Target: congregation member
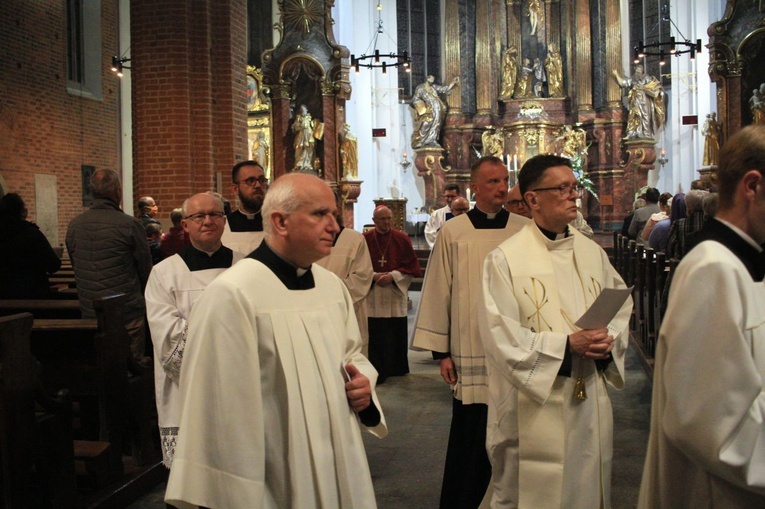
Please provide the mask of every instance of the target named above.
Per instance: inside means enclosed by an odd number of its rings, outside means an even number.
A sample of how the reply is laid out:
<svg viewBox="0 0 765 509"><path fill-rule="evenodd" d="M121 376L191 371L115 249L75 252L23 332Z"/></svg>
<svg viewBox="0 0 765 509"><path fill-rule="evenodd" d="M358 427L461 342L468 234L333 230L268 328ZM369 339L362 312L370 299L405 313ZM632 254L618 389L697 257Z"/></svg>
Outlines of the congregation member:
<svg viewBox="0 0 765 509"><path fill-rule="evenodd" d="M28 212L25 203L18 193L8 193L0 198L0 282L0 299L44 299L52 296L48 276L61 268L61 261L55 253L47 239L36 224L26 220Z"/></svg>
<svg viewBox="0 0 765 509"><path fill-rule="evenodd" d="M362 339L362 354L368 357L369 335L365 299L368 294L371 286L374 273L367 245L362 234L350 228L345 227L342 215L339 212L336 218L340 229L334 240L330 254L315 263L338 276L344 283L352 299Z"/></svg>
<svg viewBox="0 0 765 509"><path fill-rule="evenodd" d="M475 207L467 213L445 223L437 237L427 268L413 336L413 348L433 351L433 357L439 359L441 377L453 390L452 416L439 508L474 509L480 505L491 477L491 469L485 448L488 398L485 356L478 329L479 301L476 297L480 292L483 264L486 255L527 223L528 219L504 210L508 185L508 171L502 160L491 155L479 159L471 169L471 189L475 194ZM456 206L458 198L451 203Z"/></svg>
<svg viewBox="0 0 765 509"><path fill-rule="evenodd" d="M765 262L762 246L765 242L765 126L749 126L732 135L721 150L717 172L719 199L717 215L700 230L700 241L683 259L676 269L666 315L659 334L655 359L650 434L638 506L647 509L717 508L744 509L765 507L765 300Z"/></svg>
<svg viewBox="0 0 765 509"><path fill-rule="evenodd" d="M682 259L689 250L688 241L689 237L694 233L702 229L705 223L703 208L703 201L708 192L700 190L691 190L685 196L684 201L685 205L686 217L678 220L671 225L668 236L666 253L668 259Z"/></svg>
<svg viewBox="0 0 765 509"><path fill-rule="evenodd" d="M374 271L372 287L366 300L369 332L369 359L379 373L378 383L383 383L388 376L399 376L409 374L408 357L408 333L407 324L408 302L408 290L413 278L421 276L421 268L409 237L404 233L392 228L392 212L387 206L379 205L373 212L374 228L363 233L370 255Z"/></svg>
<svg viewBox="0 0 765 509"><path fill-rule="evenodd" d="M158 207L154 199L150 196L144 196L139 198L137 205L139 214L138 218L145 228L148 224L161 224L155 217L158 212Z"/></svg>
<svg viewBox="0 0 765 509"><path fill-rule="evenodd" d="M248 255L261 244L264 234L262 211L263 202L269 186L269 182L261 165L255 161L249 160L236 164L232 169L232 191L236 193L238 198L238 207L228 215L222 240L223 244L235 251Z"/></svg>
<svg viewBox="0 0 765 509"><path fill-rule="evenodd" d="M446 220L452 217L452 213L451 204L453 199L460 195L460 185L452 183L446 185L442 196L446 202L445 206L433 211L424 228L425 239L431 249L434 246L436 235Z"/></svg>
<svg viewBox="0 0 765 509"><path fill-rule="evenodd" d="M226 219L221 200L209 193L199 193L185 200L181 209L184 215L180 225L188 234L191 246L156 265L150 274L145 293L148 320L153 343L155 389L160 437L164 466L171 468L180 420L179 379L186 339L189 316L194 303L209 283L243 256L222 245L220 241Z"/></svg>
<svg viewBox="0 0 765 509"><path fill-rule="evenodd" d="M660 211L651 215L648 221L640 234L644 242L649 242L650 235L657 223L670 218L669 214L671 213L672 195L665 192L660 195L659 200L659 205Z"/></svg>
<svg viewBox="0 0 765 509"><path fill-rule="evenodd" d="M521 195L519 184L512 187L508 193L505 207L508 212L531 219L531 213Z"/></svg>
<svg viewBox="0 0 765 509"><path fill-rule="evenodd" d="M603 249L568 225L575 218L581 190L567 158L541 154L528 160L519 173L520 190L532 212L532 220L487 256L484 269L481 313L478 318L486 356L489 381L489 410L487 432L487 449L492 466L491 507L515 507L579 509L610 508L613 418L606 382L618 389L624 385L624 358L628 343L628 325L632 302L628 297L607 327L581 330L575 324L603 289L625 286Z"/></svg>
<svg viewBox="0 0 765 509"><path fill-rule="evenodd" d="M191 244L182 226L183 213L181 208L174 208L169 215L173 226L169 228L167 232L163 234L160 243L160 248L163 255L166 258L183 251Z"/></svg>
<svg viewBox="0 0 765 509"><path fill-rule="evenodd" d="M660 196L658 189L654 188L648 188L645 193L645 198L646 205L636 210L632 218L628 231L630 239L635 239L638 244L644 244L645 242L641 234L652 214L661 212L658 203Z"/></svg>
<svg viewBox="0 0 765 509"><path fill-rule="evenodd" d="M191 315L180 383L181 415L178 441L166 493L166 502L178 507L243 508L251 507L364 509L377 507L359 423L382 438L388 432L375 391L376 371L361 353L361 341L350 294L338 277L314 263L329 254L337 230L335 197L327 184L315 176L291 173L277 179L263 203L265 240L255 251L212 281L195 303Z"/></svg>
<svg viewBox="0 0 765 509"><path fill-rule="evenodd" d="M161 245L162 229L160 224L156 223L150 223L145 226L147 240L153 265L157 264L165 258L161 250Z"/></svg>
<svg viewBox="0 0 765 509"><path fill-rule="evenodd" d="M623 223L621 231L622 235L628 239L635 240L636 237L630 236L629 230L636 211L646 206L646 202L644 198L637 198L634 202L632 211L625 217Z"/></svg>
<svg viewBox="0 0 765 509"><path fill-rule="evenodd" d="M131 354L140 367L150 367L151 359L145 356L145 312L144 289L152 268L151 256L146 239L146 231L140 220L124 213L119 206L122 196L122 187L119 175L115 170L99 169L92 174L90 185L93 201L89 209L77 216L69 223L66 238L66 245L73 267L82 317L95 318L94 298L126 293L127 299L123 308L127 331L131 339Z"/></svg>

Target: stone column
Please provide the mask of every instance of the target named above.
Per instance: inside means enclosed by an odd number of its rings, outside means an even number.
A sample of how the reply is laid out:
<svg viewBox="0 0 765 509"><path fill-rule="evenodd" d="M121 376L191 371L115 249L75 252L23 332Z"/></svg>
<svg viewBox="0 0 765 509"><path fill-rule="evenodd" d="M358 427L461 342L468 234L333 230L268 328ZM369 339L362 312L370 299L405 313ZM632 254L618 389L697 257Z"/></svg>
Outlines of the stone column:
<svg viewBox="0 0 765 509"><path fill-rule="evenodd" d="M575 75L574 79L577 102L575 106L577 113L587 112L593 110L592 78L591 73L592 66L591 49L590 10L589 0L575 0L574 17L575 15L574 49L573 58L575 63L574 67Z"/></svg>
<svg viewBox="0 0 765 509"><path fill-rule="evenodd" d="M449 81L455 76L461 76L460 51L460 33L459 12L459 0L446 0L445 9L444 52L443 61L444 63L445 75ZM459 93L452 93L448 99L448 114L454 113L459 114L461 111L461 98Z"/></svg>
<svg viewBox="0 0 765 509"><path fill-rule="evenodd" d="M492 45L490 24L491 12L490 0L476 0L476 54L475 58L476 68L476 102L477 108L476 117L490 117L492 108L494 84L497 80L497 71L496 64L492 58ZM485 124L491 120L487 118Z"/></svg>

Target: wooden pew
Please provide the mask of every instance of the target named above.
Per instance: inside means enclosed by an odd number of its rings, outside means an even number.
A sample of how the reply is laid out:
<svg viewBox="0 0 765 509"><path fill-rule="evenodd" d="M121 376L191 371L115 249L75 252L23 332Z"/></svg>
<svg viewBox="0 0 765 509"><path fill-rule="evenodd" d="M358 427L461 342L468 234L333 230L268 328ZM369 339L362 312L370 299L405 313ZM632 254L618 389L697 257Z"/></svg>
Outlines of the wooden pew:
<svg viewBox="0 0 765 509"><path fill-rule="evenodd" d="M52 299L0 299L0 315L8 315L17 313L28 312L32 313L35 318L81 318L81 312L78 300Z"/></svg>
<svg viewBox="0 0 765 509"><path fill-rule="evenodd" d="M31 353L30 340L33 318L30 312L0 317L0 361L2 365L2 375L0 379L0 452L2 456L2 496L4 507L13 508L44 507L61 508L74 506L75 496L74 467L71 430L71 404L67 401L56 401L39 392L36 362ZM41 405L42 411L35 411L36 400Z"/></svg>

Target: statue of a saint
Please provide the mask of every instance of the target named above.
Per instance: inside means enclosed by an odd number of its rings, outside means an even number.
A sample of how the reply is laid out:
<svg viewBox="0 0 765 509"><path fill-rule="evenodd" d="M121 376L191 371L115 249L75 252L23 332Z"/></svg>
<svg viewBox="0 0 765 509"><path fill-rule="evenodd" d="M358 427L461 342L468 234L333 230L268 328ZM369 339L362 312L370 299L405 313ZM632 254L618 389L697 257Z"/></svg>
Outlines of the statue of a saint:
<svg viewBox="0 0 765 509"><path fill-rule="evenodd" d="M482 156L493 156L502 158L504 153L504 137L500 131L493 131L491 126L487 126L486 130L482 134Z"/></svg>
<svg viewBox="0 0 765 509"><path fill-rule="evenodd" d="M517 49L513 44L503 53L502 66L502 84L499 96L499 100L504 101L508 101L512 98L514 91L518 72Z"/></svg>
<svg viewBox="0 0 765 509"><path fill-rule="evenodd" d="M547 81L547 76L543 65L539 57L535 57L534 62L533 67L532 67L535 79L534 85L533 87L534 95L541 98L543 95L543 89L544 85Z"/></svg>
<svg viewBox="0 0 765 509"><path fill-rule="evenodd" d="M720 146L720 135L721 127L716 117L716 113L707 114L705 123L702 128L701 134L705 137L704 147L703 164L705 166L717 165Z"/></svg>
<svg viewBox="0 0 765 509"><path fill-rule="evenodd" d="M269 161L269 145L266 139L265 132L261 130L258 133L252 144L251 151L251 159L259 164L267 174L268 173Z"/></svg>
<svg viewBox="0 0 765 509"><path fill-rule="evenodd" d="M343 131L339 134L340 144L340 153L341 165L343 173L343 178L348 179L354 179L358 177L358 145L356 136L351 132L349 124L344 124Z"/></svg>
<svg viewBox="0 0 765 509"><path fill-rule="evenodd" d="M765 125L765 82L759 88L755 88L749 102L751 112L753 121L752 123L756 125Z"/></svg>
<svg viewBox="0 0 765 509"><path fill-rule="evenodd" d="M548 50L548 55L545 61L545 68L547 72L548 86L549 97L565 97L566 93L563 85L562 60L560 53L559 53L555 44L550 44Z"/></svg>
<svg viewBox="0 0 765 509"><path fill-rule="evenodd" d="M312 118L305 105L301 105L299 113L295 117L295 119L292 125L292 130L295 134L294 144L295 156L295 165L292 172L301 172L313 174L317 174L314 164L315 152L315 141L322 138L323 124L319 121Z"/></svg>
<svg viewBox="0 0 765 509"><path fill-rule="evenodd" d="M441 126L444 120L446 112L446 104L440 99L439 94L448 94L459 81L459 77L455 77L450 84L446 86L434 84L434 76L429 75L424 83L417 86L413 95L411 105L414 110L414 129L412 135L412 145L414 149L429 147L441 148L438 142Z"/></svg>
<svg viewBox="0 0 765 509"><path fill-rule="evenodd" d="M626 135L626 139L654 139L659 129L665 124L666 118L665 93L661 84L655 77L645 74L643 65L637 64L633 75L629 78L620 76L617 70L612 71L613 76L621 87L628 88L629 110Z"/></svg>
<svg viewBox="0 0 765 509"><path fill-rule="evenodd" d="M532 87L533 73L533 69L531 62L528 58L523 58L523 66L521 71L521 75L517 81L514 93L514 97L517 99L529 98L534 96Z"/></svg>
<svg viewBox="0 0 765 509"><path fill-rule="evenodd" d="M528 7L527 15L529 16L530 25L531 25L530 35L535 35L537 30L538 24L542 17L543 12L543 8L541 4L540 0L530 0Z"/></svg>
<svg viewBox="0 0 765 509"><path fill-rule="evenodd" d="M584 154L586 150L586 132L582 129L574 129L569 125L565 125L556 140L557 141L563 141L561 155L569 159L573 159Z"/></svg>

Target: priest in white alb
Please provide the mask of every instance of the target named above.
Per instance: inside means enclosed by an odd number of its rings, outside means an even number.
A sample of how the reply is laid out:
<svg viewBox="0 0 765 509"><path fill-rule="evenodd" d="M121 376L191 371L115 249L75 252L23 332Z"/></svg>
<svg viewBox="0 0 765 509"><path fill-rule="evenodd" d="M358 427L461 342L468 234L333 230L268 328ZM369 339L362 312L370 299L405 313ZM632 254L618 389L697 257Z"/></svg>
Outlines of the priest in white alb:
<svg viewBox="0 0 765 509"><path fill-rule="evenodd" d="M488 397L485 357L478 329L478 322L483 262L489 252L528 223L528 219L502 209L508 192L508 170L500 158L487 156L479 159L471 168L471 189L475 194L475 208L445 223L436 238L426 271L413 337L413 349L430 350L439 361L442 379L453 389L453 411L439 508L474 509L481 503L491 476L491 470L485 447ZM452 203L454 207L462 198L457 198Z"/></svg>
<svg viewBox="0 0 765 509"><path fill-rule="evenodd" d="M368 356L369 337L365 299L369 293L373 278L374 272L366 243L362 234L344 226L342 216L340 213L336 218L340 227L340 232L336 235L335 240L329 255L317 261L316 264L325 268L339 277L345 285L353 301L362 340L362 354Z"/></svg>
<svg viewBox="0 0 765 509"><path fill-rule="evenodd" d="M262 209L264 198L268 190L269 182L261 165L257 161L248 160L236 164L232 169L232 191L236 193L238 198L238 207L228 214L222 240L223 244L240 253L248 255L261 244L264 236Z"/></svg>
<svg viewBox="0 0 765 509"><path fill-rule="evenodd" d="M632 304L629 298L605 328L580 330L575 324L605 288L624 288L623 282L600 247L567 224L575 218L580 187L567 159L544 154L527 160L519 174L521 192L532 213L532 221L489 254L485 262L483 281L483 313L478 317L486 355L489 378L489 406L487 448L492 467L490 508L610 509L613 418L606 382L620 389L624 383L624 357L628 344L628 322Z"/></svg>
<svg viewBox="0 0 765 509"><path fill-rule="evenodd" d="M146 305L154 352L155 391L163 462L167 468L171 468L179 427L180 414L179 387L179 377L186 341L188 321L193 304L210 282L244 256L222 245L220 241L226 219L222 201L212 194L200 193L185 200L181 208L182 216L180 224L191 243L189 247L157 264L150 274L145 292Z"/></svg>
<svg viewBox="0 0 765 509"><path fill-rule="evenodd" d="M765 242L765 126L748 126L732 135L720 151L716 182L719 190L718 212L697 234L699 243L684 256L673 277L666 314L660 331L655 360L650 434L638 505L639 509L687 509L706 508L745 509L765 507L765 252L762 247Z"/></svg>
<svg viewBox="0 0 765 509"><path fill-rule="evenodd" d="M359 425L382 437L388 432L374 390L377 373L361 352L361 341L351 298L341 280L313 263L329 253L338 229L334 196L326 182L308 174L288 174L279 178L270 190L263 204L266 238L259 248L213 281L196 302L192 311L180 385L182 413L178 443L166 493L166 502L183 509L192 507L272 509L316 507L350 509L377 507Z"/></svg>
<svg viewBox="0 0 765 509"><path fill-rule="evenodd" d="M450 183L445 186L443 196L445 202L444 206L433 211L425 225L424 230L425 239L431 249L433 248L437 234L446 221L452 218L453 214L451 207L453 199L460 195L460 186L455 183Z"/></svg>

